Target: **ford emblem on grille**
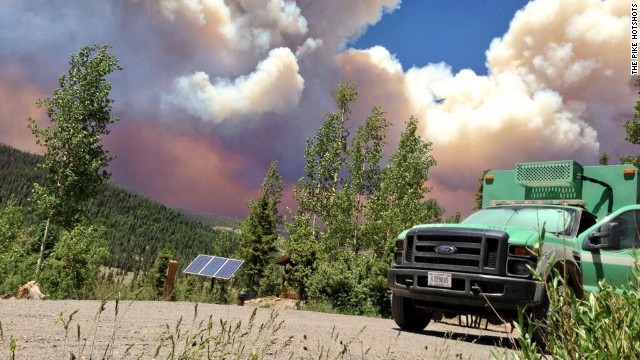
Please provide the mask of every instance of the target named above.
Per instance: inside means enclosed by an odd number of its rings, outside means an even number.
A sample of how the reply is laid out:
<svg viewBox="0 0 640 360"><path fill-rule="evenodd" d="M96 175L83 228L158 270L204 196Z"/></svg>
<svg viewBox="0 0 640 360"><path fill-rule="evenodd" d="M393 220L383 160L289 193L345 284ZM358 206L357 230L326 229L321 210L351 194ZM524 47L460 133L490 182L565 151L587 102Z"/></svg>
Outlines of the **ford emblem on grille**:
<svg viewBox="0 0 640 360"><path fill-rule="evenodd" d="M450 255L457 253L457 248L451 245L446 244L442 244L435 247L435 252L439 254Z"/></svg>

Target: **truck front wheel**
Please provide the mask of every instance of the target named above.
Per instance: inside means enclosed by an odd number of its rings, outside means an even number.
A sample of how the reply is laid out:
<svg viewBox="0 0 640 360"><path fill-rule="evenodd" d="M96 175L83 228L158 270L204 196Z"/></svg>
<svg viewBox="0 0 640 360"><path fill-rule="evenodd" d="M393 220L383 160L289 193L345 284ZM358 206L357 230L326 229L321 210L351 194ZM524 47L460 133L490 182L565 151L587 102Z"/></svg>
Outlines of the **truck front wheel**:
<svg viewBox="0 0 640 360"><path fill-rule="evenodd" d="M411 299L399 296L394 293L391 299L391 308L392 316L395 322L402 330L414 332L422 331L429 323L434 313L421 310L416 308Z"/></svg>

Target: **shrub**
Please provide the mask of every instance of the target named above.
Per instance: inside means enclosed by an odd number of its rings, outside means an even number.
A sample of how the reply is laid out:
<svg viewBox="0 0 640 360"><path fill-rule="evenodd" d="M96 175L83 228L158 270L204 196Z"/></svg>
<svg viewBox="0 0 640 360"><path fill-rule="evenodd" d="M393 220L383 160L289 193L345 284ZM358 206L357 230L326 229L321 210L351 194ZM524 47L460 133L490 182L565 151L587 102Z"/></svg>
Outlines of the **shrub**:
<svg viewBox="0 0 640 360"><path fill-rule="evenodd" d="M51 254L45 261L40 279L41 285L51 298L64 299L71 298L76 299L93 298L93 290L100 271L100 267L108 257L108 253L105 240L104 239L104 228L78 226L71 231L62 233Z"/></svg>
<svg viewBox="0 0 640 360"><path fill-rule="evenodd" d="M640 289L638 285L640 280L640 265L636 259L632 278L621 288L616 288L604 281L600 282L598 291L587 295L584 299L577 299L572 291L562 291L565 287L561 277L549 284L548 296L551 308L554 310L547 321L534 323L529 326L524 325L525 316L521 312L521 319L516 326L522 335L518 341L521 348L520 355L524 358L538 358L540 352L547 352L552 358L567 359L581 359L585 358L604 359L627 359L636 358L640 352L640 320ZM550 334L544 338L545 345L535 342L532 335L536 327L543 327L543 334Z"/></svg>
<svg viewBox="0 0 640 360"><path fill-rule="evenodd" d="M152 286L156 289L156 298L160 298L163 295L169 261L173 259L173 254L169 249L164 249L159 252L155 260L152 268L148 274L148 280Z"/></svg>
<svg viewBox="0 0 640 360"><path fill-rule="evenodd" d="M36 266L37 258L30 250L31 242L29 235L30 229L27 228L22 210L16 204L14 200L9 200L5 207L0 210L0 275L0 295L7 293L15 293L19 287L31 279Z"/></svg>
<svg viewBox="0 0 640 360"><path fill-rule="evenodd" d="M324 262L319 265L317 271L312 275L307 283L309 295L309 301L317 303L328 303L336 310L343 313L360 315L377 316L389 314L390 304L389 291L386 285L386 277L387 263L378 258L361 255L345 255L343 259L338 259L334 262L328 263Z"/></svg>
<svg viewBox="0 0 640 360"><path fill-rule="evenodd" d="M264 272L262 278L260 279L258 292L259 296L279 296L281 291L283 274L282 266L278 265L273 262L266 267Z"/></svg>

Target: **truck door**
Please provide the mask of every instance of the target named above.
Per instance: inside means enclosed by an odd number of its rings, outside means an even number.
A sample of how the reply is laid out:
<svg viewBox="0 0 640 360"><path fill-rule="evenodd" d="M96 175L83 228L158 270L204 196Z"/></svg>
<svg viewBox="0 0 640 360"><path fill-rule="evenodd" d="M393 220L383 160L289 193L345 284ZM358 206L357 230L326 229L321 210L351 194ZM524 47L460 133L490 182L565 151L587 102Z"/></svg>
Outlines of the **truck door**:
<svg viewBox="0 0 640 360"><path fill-rule="evenodd" d="M587 251L582 251L581 256L581 264L583 279L583 284L586 291L595 291L600 280L605 279L608 283L618 287L628 282L628 280L633 278L632 269L634 265L634 259L633 255L634 249L640 249L640 209L624 211L609 219L593 230L581 236L584 242L591 241L588 234L600 232L603 224L609 223L613 223L617 224L610 235L612 237L619 242L619 246L615 246L611 248Z"/></svg>

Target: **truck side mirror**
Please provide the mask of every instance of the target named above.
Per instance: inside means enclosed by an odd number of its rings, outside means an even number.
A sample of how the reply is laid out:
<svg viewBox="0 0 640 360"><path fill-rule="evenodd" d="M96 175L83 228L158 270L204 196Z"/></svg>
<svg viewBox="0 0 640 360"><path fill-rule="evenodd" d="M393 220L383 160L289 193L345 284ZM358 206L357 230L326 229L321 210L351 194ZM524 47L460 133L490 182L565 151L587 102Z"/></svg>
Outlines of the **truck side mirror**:
<svg viewBox="0 0 640 360"><path fill-rule="evenodd" d="M609 222L602 225L599 230L589 234L583 243L583 250L588 250L588 251L604 249L614 250L620 248L619 224L614 222Z"/></svg>

